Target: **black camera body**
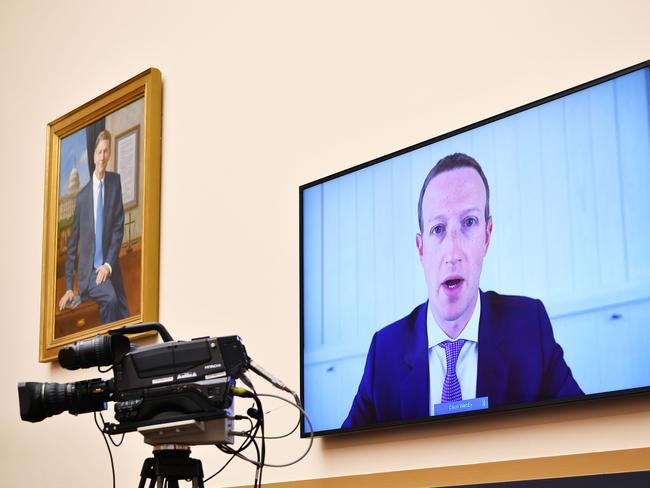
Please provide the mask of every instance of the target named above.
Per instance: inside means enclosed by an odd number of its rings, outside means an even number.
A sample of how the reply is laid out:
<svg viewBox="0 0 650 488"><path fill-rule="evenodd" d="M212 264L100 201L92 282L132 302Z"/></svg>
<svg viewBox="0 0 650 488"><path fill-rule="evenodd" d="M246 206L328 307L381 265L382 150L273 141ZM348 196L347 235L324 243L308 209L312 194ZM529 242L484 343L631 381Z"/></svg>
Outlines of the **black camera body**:
<svg viewBox="0 0 650 488"><path fill-rule="evenodd" d="M224 417L232 404L231 388L247 364L247 357L243 345L237 335L219 338L211 337L184 341L166 342L145 348L136 349L126 354L119 363L114 365L115 401L115 419L121 423L113 430L120 432L155 423L163 419L173 420Z"/></svg>
<svg viewBox="0 0 650 488"><path fill-rule="evenodd" d="M73 414L104 410L108 401L115 401L115 419L119 424L105 424L105 431L112 434L132 431L142 426L190 419L194 420L226 417L232 405L232 388L236 380L248 368L249 358L239 336L207 337L174 342L161 324L143 324L110 331L109 335L78 342L59 351L59 362L66 369L75 369L96 366L113 366L114 378L108 380L96 379L64 384L48 383L22 383L18 384L21 415L22 420L37 422L66 410ZM133 347L125 334L137 333L157 329L166 342L144 347Z"/></svg>

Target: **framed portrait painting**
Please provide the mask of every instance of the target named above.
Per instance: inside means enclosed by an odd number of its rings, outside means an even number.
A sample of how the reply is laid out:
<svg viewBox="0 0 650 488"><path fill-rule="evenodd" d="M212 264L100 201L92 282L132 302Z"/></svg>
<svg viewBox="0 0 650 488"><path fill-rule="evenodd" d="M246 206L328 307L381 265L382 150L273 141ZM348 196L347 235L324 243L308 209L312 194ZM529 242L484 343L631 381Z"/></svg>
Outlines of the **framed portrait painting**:
<svg viewBox="0 0 650 488"><path fill-rule="evenodd" d="M161 72L151 68L48 124L46 156L41 305L40 361L54 360L63 346L124 325L157 320L158 308L161 121Z"/></svg>

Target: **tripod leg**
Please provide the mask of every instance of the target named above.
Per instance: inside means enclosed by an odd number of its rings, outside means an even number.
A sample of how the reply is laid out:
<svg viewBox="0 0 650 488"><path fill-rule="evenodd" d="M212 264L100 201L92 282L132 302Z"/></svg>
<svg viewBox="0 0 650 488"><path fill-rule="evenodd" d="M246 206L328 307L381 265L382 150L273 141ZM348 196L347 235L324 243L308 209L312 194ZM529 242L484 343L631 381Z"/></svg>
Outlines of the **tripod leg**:
<svg viewBox="0 0 650 488"><path fill-rule="evenodd" d="M148 478L144 476L141 476L140 482L138 486L138 488L145 488L145 485L146 481ZM155 485L156 479L155 478L151 478L149 483L148 488L154 488L154 483Z"/></svg>

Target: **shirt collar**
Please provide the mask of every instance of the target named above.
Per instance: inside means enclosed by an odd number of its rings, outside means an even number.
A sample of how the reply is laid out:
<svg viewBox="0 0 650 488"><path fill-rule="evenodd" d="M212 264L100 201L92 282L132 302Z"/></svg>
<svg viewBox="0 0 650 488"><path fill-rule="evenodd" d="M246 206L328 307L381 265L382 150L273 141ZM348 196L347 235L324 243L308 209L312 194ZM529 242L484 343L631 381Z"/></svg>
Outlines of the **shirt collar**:
<svg viewBox="0 0 650 488"><path fill-rule="evenodd" d="M480 293L479 295L474 310L467 324L460 334L455 340L462 339L473 342L478 343L479 322L480 320L481 304ZM430 307L427 314L427 327L428 347L430 348L450 339L438 325L431 312Z"/></svg>
<svg viewBox="0 0 650 488"><path fill-rule="evenodd" d="M103 181L104 178L105 180L105 174L103 180L98 180L94 171L93 171L92 175L93 181L93 187L96 189L99 185L100 181Z"/></svg>

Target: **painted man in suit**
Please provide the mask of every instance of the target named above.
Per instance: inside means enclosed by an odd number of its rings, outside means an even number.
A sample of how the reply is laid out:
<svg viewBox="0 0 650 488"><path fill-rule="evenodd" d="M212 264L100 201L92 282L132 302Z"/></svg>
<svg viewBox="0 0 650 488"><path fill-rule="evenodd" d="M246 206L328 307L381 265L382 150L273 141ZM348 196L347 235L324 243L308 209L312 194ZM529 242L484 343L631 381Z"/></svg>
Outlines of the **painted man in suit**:
<svg viewBox="0 0 650 488"><path fill-rule="evenodd" d="M416 243L428 290L428 301L415 308L409 315L377 332L371 342L362 379L348 416L343 423L343 428L426 417L435 413L436 406L485 397L489 407L555 399L583 394L565 361L561 347L555 342L549 318L541 301L525 297L509 296L478 290L484 258L489 248L493 225L489 207L489 185L480 165L473 158L458 152L441 159L428 174L421 189L418 210L420 232L416 236Z"/></svg>
<svg viewBox="0 0 650 488"><path fill-rule="evenodd" d="M77 195L72 228L69 238L65 271L66 285L67 290L59 302L59 310L63 310L67 304L72 303L75 295L73 291L75 272L78 278L78 289L82 300L91 299L98 303L101 323L108 323L129 317L129 315L119 262L119 253L122 242L124 229L124 218L121 182L119 174L105 170L110 159L111 133L105 130L97 136L93 158L95 166L91 180Z"/></svg>

